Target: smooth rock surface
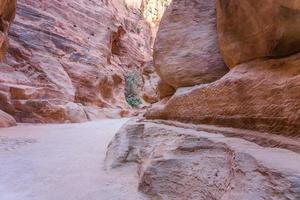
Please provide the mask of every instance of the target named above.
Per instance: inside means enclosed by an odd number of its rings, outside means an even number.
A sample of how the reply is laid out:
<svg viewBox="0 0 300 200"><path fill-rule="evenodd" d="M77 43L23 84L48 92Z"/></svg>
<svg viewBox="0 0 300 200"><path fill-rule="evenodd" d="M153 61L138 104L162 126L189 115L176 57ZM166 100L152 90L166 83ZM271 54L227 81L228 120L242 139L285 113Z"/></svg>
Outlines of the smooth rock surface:
<svg viewBox="0 0 300 200"><path fill-rule="evenodd" d="M218 18L217 18L219 42L221 52L227 65L231 68L235 67L238 64L258 58L273 57L280 57L289 55L300 52L300 2L297 0L242 0L217 0L217 8Z"/></svg>
<svg viewBox="0 0 300 200"><path fill-rule="evenodd" d="M145 193L152 196L152 199L179 199L186 200L190 199L205 200L209 199L230 200L253 199L261 200L266 199L274 200L285 199L295 200L300 198L300 155L289 150L262 147L256 144L238 138L226 137L220 134L215 134L170 126L148 122L134 122L130 121L117 134L109 146L106 158L106 164L108 168L115 168L133 162L137 163L139 167L139 189Z"/></svg>
<svg viewBox="0 0 300 200"><path fill-rule="evenodd" d="M175 88L212 82L220 78L229 71L224 62L219 52L218 45L216 23L215 2L210 0L192 0L188 1L174 0L172 2L166 11L161 21L154 46L154 63L158 74L164 82Z"/></svg>
<svg viewBox="0 0 300 200"><path fill-rule="evenodd" d="M224 126L248 129L286 135L300 136L300 94L299 90L300 78L300 54L286 58L266 60L258 60L237 66L221 79L211 84L205 84L188 88L177 89L177 92L164 104L159 103L147 111L146 118L151 119L171 119L185 122L189 122L205 124L215 124Z"/></svg>
<svg viewBox="0 0 300 200"><path fill-rule="evenodd" d="M15 126L16 124L16 122L14 118L8 114L4 112L1 109L0 111L0 128L5 127Z"/></svg>

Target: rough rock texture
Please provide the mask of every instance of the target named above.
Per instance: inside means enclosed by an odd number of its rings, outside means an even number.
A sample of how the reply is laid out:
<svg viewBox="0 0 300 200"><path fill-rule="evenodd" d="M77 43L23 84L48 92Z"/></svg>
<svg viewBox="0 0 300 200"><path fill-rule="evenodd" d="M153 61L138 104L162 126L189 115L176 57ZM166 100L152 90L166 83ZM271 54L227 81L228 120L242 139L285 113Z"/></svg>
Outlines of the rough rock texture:
<svg viewBox="0 0 300 200"><path fill-rule="evenodd" d="M0 46L0 60L4 59L2 58L4 57L9 45L8 38L8 32L11 24L15 16L16 10L16 0L1 0L0 3Z"/></svg>
<svg viewBox="0 0 300 200"><path fill-rule="evenodd" d="M143 80L144 84L143 87L143 91L142 96L145 102L146 101L148 103L155 103L159 101L160 99L158 92L158 86L160 79L156 72L155 73L155 69L153 65L153 61L149 62L144 66L142 76L143 74Z"/></svg>
<svg viewBox="0 0 300 200"><path fill-rule="evenodd" d="M5 127L15 126L16 124L16 122L14 118L8 114L4 112L1 109L0 111L0 128Z"/></svg>
<svg viewBox="0 0 300 200"><path fill-rule="evenodd" d="M154 49L155 55L154 60L159 74L163 80L178 87L189 85L194 87L186 88L178 88L174 96L168 101L164 100L156 105L145 114L148 119L170 119L188 122L211 124L248 129L286 135L300 136L300 95L299 91L300 77L299 65L300 61L300 54L291 54L300 51L299 22L299 3L293 0L283 1L249 1L221 0L216 2L218 17L217 22L220 48L227 64L234 68L224 76L215 82L196 86L199 83L181 84L175 81L193 80L197 75L195 64L188 68L190 63L204 60L199 57L182 56L184 59L177 68L173 68L173 63L178 63L176 59L180 52L185 52L189 47L193 48L193 52L202 51L204 55L209 55L213 58L220 57L218 53L210 51L207 45L209 40L200 40L196 42L185 38L190 38L201 35L195 29L185 32L177 27L171 20L177 19L188 25L180 27L189 27L189 23L183 19L190 19L194 10L199 7L203 9L196 13L202 17L199 26L203 28L202 33L214 33L211 28L211 24L201 25L201 23L214 21L216 13L212 9L214 2L201 1L197 4L193 1L177 3L182 7L177 6L172 15L172 6L177 5L176 0L171 5L162 22L158 35L157 44ZM173 34L177 36L171 40L159 40L163 33L171 38ZM190 45L171 49L178 44L182 44L180 38ZM200 78L213 75L211 71L204 71ZM166 48L162 51L163 44L169 44L170 50ZM167 65L160 65L160 60L166 61ZM174 31L175 27L179 30ZM172 71L171 69L180 69ZM201 5L206 2L205 6Z"/></svg>
<svg viewBox="0 0 300 200"><path fill-rule="evenodd" d="M215 9L215 2L210 0L192 0L188 1L173 0L162 19L157 35L154 47L154 62L157 72L163 81L175 88L205 83L213 82L223 76L228 70L220 55L217 43L216 18Z"/></svg>
<svg viewBox="0 0 300 200"><path fill-rule="evenodd" d="M17 16L10 33L11 45L4 62L0 64L0 109L14 116L20 122L51 122L86 121L88 117L84 113L84 107L105 108L113 108L121 111L128 108L124 95L124 77L130 70L142 70L141 66L150 60L151 48L150 44L151 40L150 28L143 18L141 13L127 8L121 0L102 1L90 0L45 1L27 0L19 0L17 7Z"/></svg>
<svg viewBox="0 0 300 200"><path fill-rule="evenodd" d="M190 199L205 200L230 200L253 199L261 200L266 199L274 200L285 199L295 200L300 198L300 155L296 153L283 149L262 147L256 144L238 138L226 137L220 134L215 134L197 131L190 129L185 129L147 122L130 122L119 131L109 146L107 151L106 162L107 168L114 168L125 164L129 162L136 162L139 167L139 189L149 195L153 199L179 199L186 200Z"/></svg>
<svg viewBox="0 0 300 200"><path fill-rule="evenodd" d="M263 1L257 0L245 0L241 1L237 0L218 0L217 3L218 23L218 27L220 50L227 65L231 68L241 63L258 58L269 57L277 57L286 56L300 51L300 2L297 0L267 0Z"/></svg>
<svg viewBox="0 0 300 200"><path fill-rule="evenodd" d="M212 124L270 132L279 134L292 135L299 137L300 133L300 96L299 89L300 79L300 54L288 58L260 61L255 61L237 66L221 79L213 83L187 88L178 89L174 96L164 105L155 106L146 113L146 117L151 119L156 118L178 120L188 122Z"/></svg>

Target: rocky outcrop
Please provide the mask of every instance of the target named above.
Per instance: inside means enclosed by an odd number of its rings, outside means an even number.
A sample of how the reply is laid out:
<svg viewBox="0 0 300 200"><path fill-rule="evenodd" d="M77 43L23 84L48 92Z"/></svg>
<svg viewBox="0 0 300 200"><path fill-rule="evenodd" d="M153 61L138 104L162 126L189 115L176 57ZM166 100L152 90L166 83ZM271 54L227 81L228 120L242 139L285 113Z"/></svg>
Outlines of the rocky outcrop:
<svg viewBox="0 0 300 200"><path fill-rule="evenodd" d="M164 82L175 88L195 85L212 82L218 79L228 72L228 70L219 52L217 41L216 21L215 10L215 5L214 1L198 0L192 0L187 3L187 1L173 0L162 19L157 35L154 47L154 63L158 74Z"/></svg>
<svg viewBox="0 0 300 200"><path fill-rule="evenodd" d="M167 101L160 102L146 113L146 117L150 119L170 119L196 123L213 124L268 132L285 135L300 136L300 109L299 94L300 73L299 68L300 54L291 55L300 47L297 34L298 29L297 25L291 26L298 20L297 9L298 4L293 1L271 1L265 2L224 0L226 1L217 1L217 8L218 18L217 22L220 48L226 62L233 69L223 77L209 84L191 84L191 88L178 88L176 93ZM190 80L191 76L195 77L197 73L192 71L185 73L178 71L174 74L168 73L167 69L165 74L158 71L162 79L168 79L172 82L176 76L182 76L179 80ZM162 51L161 57L173 63L175 54L170 51ZM178 18L188 18L191 13L186 13L180 8L176 10ZM195 35L195 30L185 33L177 34L177 37L191 37ZM179 66L185 67L192 62L198 61L198 58L191 58ZM173 26L163 26L163 22L161 28L166 32L173 33ZM189 47L182 49L182 56L189 52ZM181 6L190 7L197 7L191 2ZM216 14L212 13L206 18L213 20ZM165 14L165 20L172 20L172 16ZM208 41L198 41L199 48ZM212 76L212 72L206 71L206 76ZM201 48L208 53L212 53L209 49ZM159 44L154 51L160 50Z"/></svg>
<svg viewBox="0 0 300 200"><path fill-rule="evenodd" d="M242 1L234 0L217 0L218 26L218 30L220 50L227 65L232 68L238 64L258 58L277 57L287 56L300 51L300 2L296 0L269 0L265 1L253 0L246 0Z"/></svg>
<svg viewBox="0 0 300 200"><path fill-rule="evenodd" d="M137 122L131 121L119 131L109 146L107 151L106 162L107 168L115 168L132 162L137 163L139 168L138 172L139 178L139 190L149 195L151 199L180 199L184 200L191 199L210 199L229 200L252 199L293 199L295 200L300 198L300 179L299 172L300 158L299 154L283 149L263 147L251 142L236 138L226 137L220 134L215 134L186 128L182 128L149 122Z"/></svg>
<svg viewBox="0 0 300 200"><path fill-rule="evenodd" d="M150 28L143 18L141 13L136 12L126 7L123 1L116 0L108 1L77 1L73 0L67 1L51 1L18 0L16 20L11 28L10 35L11 44L4 62L0 64L0 109L12 115L20 122L71 122L86 121L87 117L84 110L92 108L97 108L119 109L122 114L129 108L124 98L124 76L132 70L141 71L143 65L151 59L151 37Z"/></svg>
<svg viewBox="0 0 300 200"><path fill-rule="evenodd" d="M300 95L299 91L300 75L299 67L300 61L300 54L291 57L287 58L261 61L255 61L237 66L221 79L213 83L196 86L189 88L178 89L174 96L163 106L159 105L154 107L146 113L146 117L153 119L157 118L168 119L197 123L212 124L270 132L280 134L300 136L300 100L299 102Z"/></svg>
<svg viewBox="0 0 300 200"><path fill-rule="evenodd" d="M4 112L1 109L0 111L0 128L5 127L15 126L16 124L16 122L14 118L8 114Z"/></svg>
<svg viewBox="0 0 300 200"><path fill-rule="evenodd" d="M3 59L5 55L9 45L8 38L8 32L11 24L15 16L16 12L16 0L1 0L0 3L0 46L0 60L2 60Z"/></svg>

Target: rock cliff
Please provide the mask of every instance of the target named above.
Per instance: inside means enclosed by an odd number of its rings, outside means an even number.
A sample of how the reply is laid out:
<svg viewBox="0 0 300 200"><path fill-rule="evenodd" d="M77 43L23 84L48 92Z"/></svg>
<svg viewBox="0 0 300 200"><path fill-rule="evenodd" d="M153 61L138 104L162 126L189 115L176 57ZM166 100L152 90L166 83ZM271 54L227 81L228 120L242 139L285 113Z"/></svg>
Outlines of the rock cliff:
<svg viewBox="0 0 300 200"><path fill-rule="evenodd" d="M0 64L0 108L12 115L20 122L80 122L95 118L103 112L98 108L115 109L120 110L119 116L129 108L125 100L124 91L124 76L131 71L141 71L143 65L151 59L151 32L148 23L144 20L141 12L127 7L123 2L118 0L110 1L77 1L73 0L63 1L56 0L49 2L45 1L19 0L17 6L17 15L10 32L10 47L3 63Z"/></svg>
<svg viewBox="0 0 300 200"><path fill-rule="evenodd" d="M176 93L169 99L164 100L156 105L145 114L148 119L170 119L188 122L212 124L263 131L286 135L300 136L300 94L299 90L300 76L299 62L300 58L298 53L300 46L298 34L299 8L297 1L239 1L233 0L217 1L217 13L214 13L213 3L209 4L204 0L185 2L174 0L168 10L171 14L167 12L159 30L154 51L154 62L160 76L164 80L169 84L178 88ZM192 11L186 13L183 7L196 9L199 5L197 15L204 16L206 20L198 22L200 28L202 23L213 22L216 17L217 33L219 42L214 41L215 46L208 46L209 40L198 40L195 45L188 39L196 36L195 31L189 30L191 26L181 26L174 38L163 50L162 45L169 40L175 26L163 22L169 20L191 18ZM210 59L217 58L218 62L212 62L212 67L201 68L202 63L208 63L200 56L189 57L198 51L206 52L206 57ZM223 77L214 70L220 68L223 59L231 71ZM211 31L210 26L204 26L200 30L202 34ZM214 77L209 81L201 81L207 77ZM182 56L182 62L178 62L178 56ZM179 7L171 8L177 4L183 4ZM184 86L192 86L189 88L181 88ZM207 13L210 8L212 10L210 14ZM180 43L176 49L171 49ZM220 49L220 55L216 49ZM204 8L200 9L202 4Z"/></svg>

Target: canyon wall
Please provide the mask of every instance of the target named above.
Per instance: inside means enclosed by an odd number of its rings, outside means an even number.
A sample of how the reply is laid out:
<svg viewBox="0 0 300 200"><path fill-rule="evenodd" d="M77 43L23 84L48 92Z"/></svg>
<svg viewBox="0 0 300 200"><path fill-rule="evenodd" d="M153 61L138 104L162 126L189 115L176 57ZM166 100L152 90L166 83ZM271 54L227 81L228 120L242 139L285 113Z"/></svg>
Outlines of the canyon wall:
<svg viewBox="0 0 300 200"><path fill-rule="evenodd" d="M185 1L174 0L170 6L162 21L154 50L154 62L161 79L178 90L172 97L154 105L145 115L147 119L166 119L177 120L185 122L202 123L249 129L299 137L300 133L300 87L300 56L299 52L300 44L299 31L300 9L298 1L293 0L285 1L241 1L233 0L217 1L216 7L217 13L214 12L215 5L207 3L205 0ZM200 35L196 33L197 27L203 35L213 35L213 33L218 36L218 46L213 49L209 40L192 40ZM231 70L227 75L218 73L217 69L223 69L221 58ZM191 23L186 22L187 26L182 26L182 19L175 22L173 18L188 19ZM220 62L211 62L213 65L207 65L207 58L213 60L217 58ZM215 33L208 23L212 23L216 18ZM192 11L186 12L183 7L196 9L194 16ZM206 77L215 77L209 81L200 82ZM193 57L197 51L207 52ZM204 23L196 16L206 17ZM170 41L170 38L175 28L177 32ZM168 40L169 46L163 44ZM167 23L173 20L174 24ZM171 49L177 45L177 49ZM216 49L220 49L220 55ZM176 8L177 4L182 6ZM213 42L216 46L217 42Z"/></svg>
<svg viewBox="0 0 300 200"><path fill-rule="evenodd" d="M123 1L70 0L64 1L55 0L50 2L45 1L19 0L17 4L17 15L9 33L10 45L8 52L4 60L0 65L0 109L12 115L20 122L80 122L94 119L103 116L107 109L113 109L108 113L115 112L117 117L126 114L129 108L124 95L125 75L133 71L141 73L144 64L151 61L151 32L149 24L144 20L143 15L139 10L134 10L125 5Z"/></svg>

